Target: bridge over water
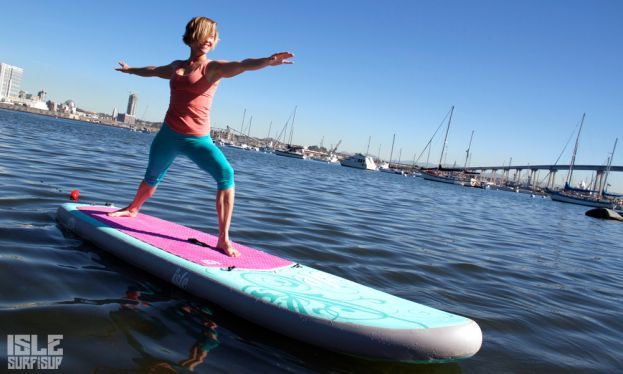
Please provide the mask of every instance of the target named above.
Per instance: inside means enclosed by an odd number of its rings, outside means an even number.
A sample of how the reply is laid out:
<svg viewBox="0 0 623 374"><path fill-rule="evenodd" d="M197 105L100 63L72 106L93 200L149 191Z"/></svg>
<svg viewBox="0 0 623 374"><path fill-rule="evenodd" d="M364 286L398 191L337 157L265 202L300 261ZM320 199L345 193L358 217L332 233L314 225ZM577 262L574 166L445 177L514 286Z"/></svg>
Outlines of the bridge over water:
<svg viewBox="0 0 623 374"><path fill-rule="evenodd" d="M511 165L509 166L493 166L467 167L466 170L468 171L484 173L490 171L492 175L491 179L497 179L497 172L502 171L501 179L505 180L509 180L509 175L511 170L515 170L514 181L517 183L523 170L529 170L528 182L533 188L536 187L537 181L535 177L538 170L545 170L549 172L548 180L546 187L551 188L554 186L555 179L557 171L568 171L571 165ZM601 191L604 186L605 176L607 169L607 165L574 165L573 171L593 171L596 173L591 189ZM610 166L610 172L623 172L623 166Z"/></svg>

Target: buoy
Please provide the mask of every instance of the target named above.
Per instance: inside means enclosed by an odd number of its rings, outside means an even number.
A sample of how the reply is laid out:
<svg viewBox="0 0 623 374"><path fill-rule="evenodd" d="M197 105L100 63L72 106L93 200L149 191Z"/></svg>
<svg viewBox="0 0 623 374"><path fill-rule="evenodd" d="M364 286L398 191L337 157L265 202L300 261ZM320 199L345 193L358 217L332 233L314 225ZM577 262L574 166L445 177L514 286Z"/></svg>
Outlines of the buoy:
<svg viewBox="0 0 623 374"><path fill-rule="evenodd" d="M80 194L79 190L75 189L71 191L70 196L70 200L78 202L77 201L79 200Z"/></svg>

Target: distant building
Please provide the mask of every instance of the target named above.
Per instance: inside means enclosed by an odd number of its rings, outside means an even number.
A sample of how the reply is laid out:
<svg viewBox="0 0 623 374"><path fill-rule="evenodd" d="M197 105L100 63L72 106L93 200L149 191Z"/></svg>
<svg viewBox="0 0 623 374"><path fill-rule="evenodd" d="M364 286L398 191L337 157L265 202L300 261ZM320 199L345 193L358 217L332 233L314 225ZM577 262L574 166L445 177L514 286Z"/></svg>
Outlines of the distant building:
<svg viewBox="0 0 623 374"><path fill-rule="evenodd" d="M48 100L46 104L48 108L49 111L56 112L57 110L57 104L54 102L50 100Z"/></svg>
<svg viewBox="0 0 623 374"><path fill-rule="evenodd" d="M135 117L126 113L119 113L117 116L117 121L120 122L127 124L133 125L136 122Z"/></svg>
<svg viewBox="0 0 623 374"><path fill-rule="evenodd" d="M131 115L129 116L134 116L135 114L136 105L138 97L136 94L131 94L129 97L127 109L126 114Z"/></svg>
<svg viewBox="0 0 623 374"><path fill-rule="evenodd" d="M15 66L9 65L4 63L0 63L0 99L12 97L17 97L19 93L23 73L23 69Z"/></svg>
<svg viewBox="0 0 623 374"><path fill-rule="evenodd" d="M32 95L23 95L20 97L10 97L10 101L13 105L24 106L42 110L48 110L48 107L46 103L37 99L32 97Z"/></svg>
<svg viewBox="0 0 623 374"><path fill-rule="evenodd" d="M65 105L63 109L64 112L68 112L72 114L75 114L77 110L77 107L74 101L70 99L68 100L66 100Z"/></svg>

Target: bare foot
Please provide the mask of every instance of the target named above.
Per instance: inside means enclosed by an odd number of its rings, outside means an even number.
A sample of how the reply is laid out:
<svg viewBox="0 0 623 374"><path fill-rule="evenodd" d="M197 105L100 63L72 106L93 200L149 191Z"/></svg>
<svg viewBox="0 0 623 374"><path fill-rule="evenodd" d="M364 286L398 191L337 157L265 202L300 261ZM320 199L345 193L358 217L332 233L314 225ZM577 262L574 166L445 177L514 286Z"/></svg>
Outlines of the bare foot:
<svg viewBox="0 0 623 374"><path fill-rule="evenodd" d="M217 245L217 249L225 253L227 256L232 257L237 257L241 256L239 251L235 249L231 241L227 240L223 240L219 239Z"/></svg>
<svg viewBox="0 0 623 374"><path fill-rule="evenodd" d="M134 209L129 209L131 208L127 207L116 211L107 213L107 216L114 217L128 217L133 218L137 216L138 212L138 210Z"/></svg>

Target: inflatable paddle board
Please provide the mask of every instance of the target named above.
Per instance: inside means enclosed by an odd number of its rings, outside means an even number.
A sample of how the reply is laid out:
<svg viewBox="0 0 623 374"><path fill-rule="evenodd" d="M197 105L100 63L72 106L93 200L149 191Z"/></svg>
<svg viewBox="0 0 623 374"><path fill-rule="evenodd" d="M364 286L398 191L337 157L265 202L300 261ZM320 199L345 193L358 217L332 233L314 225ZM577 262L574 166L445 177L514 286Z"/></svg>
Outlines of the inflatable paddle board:
<svg viewBox="0 0 623 374"><path fill-rule="evenodd" d="M59 207L57 216L60 223L75 234L118 257L155 275L197 296L215 303L243 318L289 337L330 350L371 359L413 362L429 362L450 361L470 357L481 348L482 336L479 326L470 319L412 302L312 268L239 244L233 243L241 254L238 258L229 257L215 249L217 237L141 213L136 218L110 218L106 214L115 208L68 203Z"/></svg>

